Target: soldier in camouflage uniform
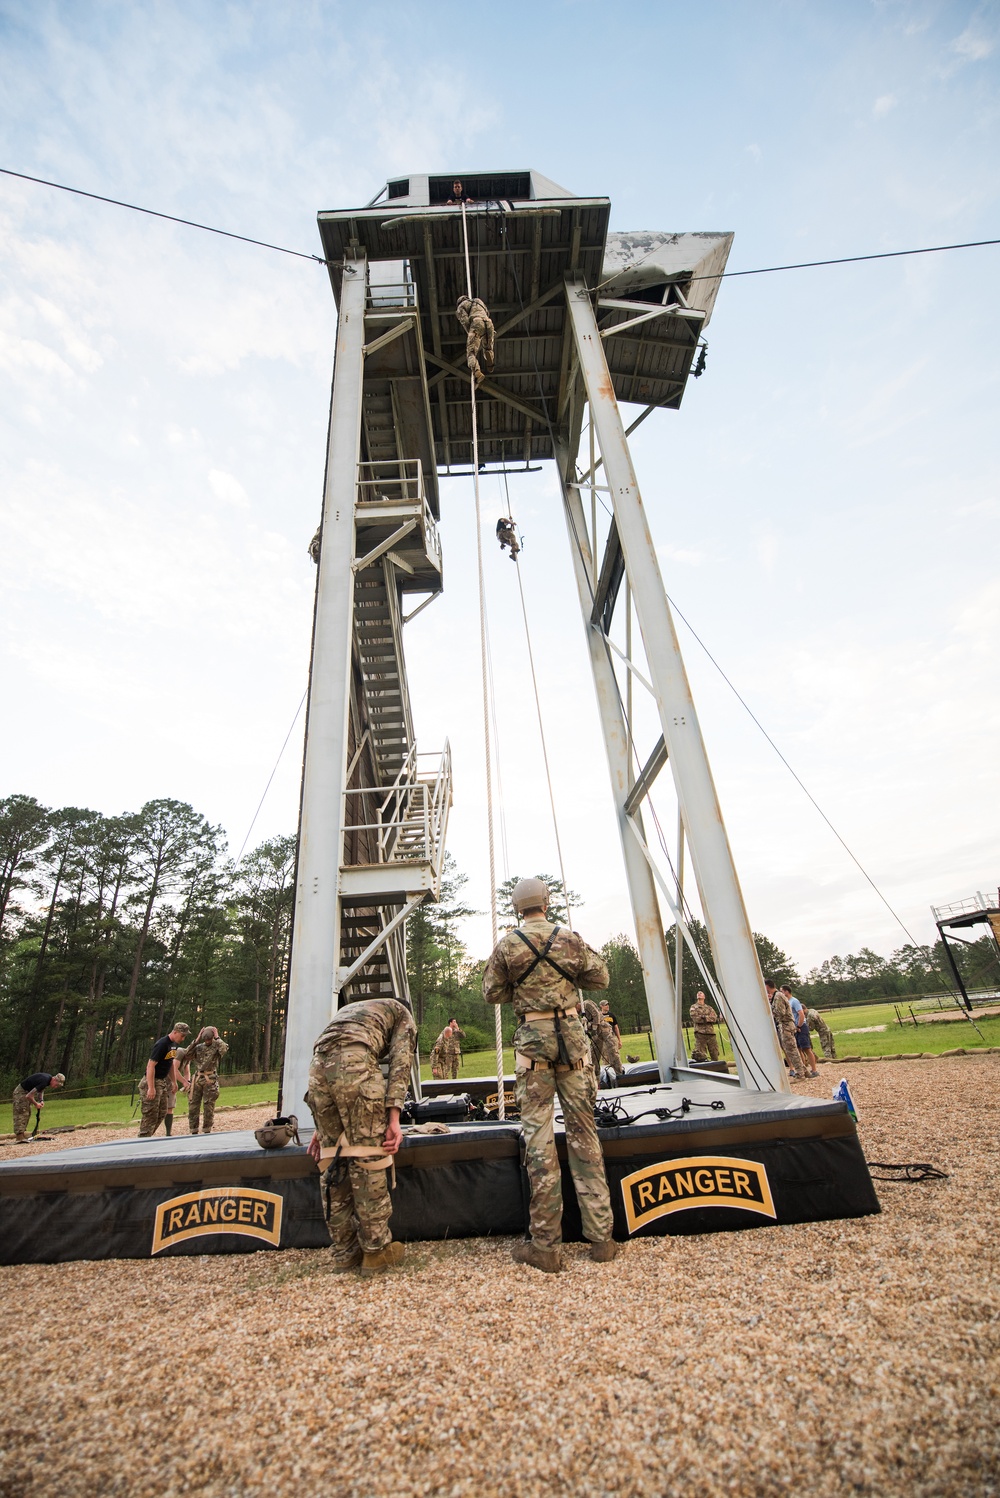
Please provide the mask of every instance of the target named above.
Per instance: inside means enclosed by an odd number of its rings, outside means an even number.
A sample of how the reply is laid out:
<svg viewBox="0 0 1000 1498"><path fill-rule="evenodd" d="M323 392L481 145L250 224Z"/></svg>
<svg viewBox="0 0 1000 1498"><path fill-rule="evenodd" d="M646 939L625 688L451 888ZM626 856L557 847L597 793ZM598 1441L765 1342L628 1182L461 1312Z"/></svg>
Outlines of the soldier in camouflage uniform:
<svg viewBox="0 0 1000 1498"><path fill-rule="evenodd" d="M806 1011L807 1021L812 1029L818 1034L825 1059L832 1060L837 1059L833 1032L817 1010L809 1007Z"/></svg>
<svg viewBox="0 0 1000 1498"><path fill-rule="evenodd" d="M459 1074L461 1059L461 1041L466 1038L465 1033L460 1027L456 1018L452 1018L444 1034L448 1037L443 1048L444 1068L444 1077L457 1080Z"/></svg>
<svg viewBox="0 0 1000 1498"><path fill-rule="evenodd" d="M690 1018L694 1031L694 1053L692 1059L702 1061L706 1059L706 1052L709 1059L717 1062L720 1053L715 1026L719 1023L719 1016L716 1010L707 1003L704 992L699 990L695 1001L690 1010Z"/></svg>
<svg viewBox="0 0 1000 1498"><path fill-rule="evenodd" d="M788 1063L790 1080L801 1080L799 1055L795 1040L795 1023L788 1000L769 978L765 985L781 1048Z"/></svg>
<svg viewBox="0 0 1000 1498"><path fill-rule="evenodd" d="M600 1009L591 999L585 999L583 1007L583 1017L582 1021L590 1043L592 1063L598 1087L602 1068L607 1067L614 1071L616 1082L624 1075L624 1069L621 1062L618 1048L615 1042L614 1033Z"/></svg>
<svg viewBox="0 0 1000 1498"><path fill-rule="evenodd" d="M514 1249L513 1259L550 1273L561 1269L562 1209L561 1176L554 1135L554 1097L557 1093L564 1117L567 1153L580 1208L584 1235L590 1242L592 1259L609 1263L617 1254L607 1180L593 1113L596 1089L586 1033L581 1020L578 989L606 989L610 976L602 958L577 935L546 920L548 889L540 879L520 880L511 894L515 912L522 917L520 927L505 934L495 947L483 976L483 993L488 1003L512 1003L520 1022L514 1036L516 1092L525 1147L525 1164L531 1188L530 1240Z"/></svg>
<svg viewBox="0 0 1000 1498"><path fill-rule="evenodd" d="M479 298L471 299L467 296L461 296L457 302L456 315L467 334L466 362L475 379L476 388L482 383L486 375L492 373L494 366L494 326L485 303Z"/></svg>
<svg viewBox="0 0 1000 1498"><path fill-rule="evenodd" d="M376 1167L394 1156L403 1140L398 1116L404 1102L417 1040L416 1026L407 1007L394 997L371 997L341 1007L315 1043L306 1098L317 1126L308 1152L319 1163L321 1148L367 1148L371 1156L365 1160L351 1154L331 1164L322 1178L335 1272L347 1271L360 1265L363 1275L379 1274L404 1258L404 1245L392 1241L389 1225L392 1208L386 1170ZM384 1080L378 1062L388 1061L388 1081Z"/></svg>
<svg viewBox="0 0 1000 1498"><path fill-rule="evenodd" d="M450 1023L440 1033L433 1044L430 1055L430 1062L433 1079L438 1080L445 1079L448 1074L447 1065L447 1048L450 1035Z"/></svg>
<svg viewBox="0 0 1000 1498"><path fill-rule="evenodd" d="M198 1135L202 1107L204 1115L203 1131L206 1136L212 1131L216 1103L220 1089L218 1066L221 1059L229 1051L228 1043L221 1039L215 1026L205 1026L195 1041L177 1054L178 1067L190 1062L193 1072L189 1087L188 1112L189 1133Z"/></svg>

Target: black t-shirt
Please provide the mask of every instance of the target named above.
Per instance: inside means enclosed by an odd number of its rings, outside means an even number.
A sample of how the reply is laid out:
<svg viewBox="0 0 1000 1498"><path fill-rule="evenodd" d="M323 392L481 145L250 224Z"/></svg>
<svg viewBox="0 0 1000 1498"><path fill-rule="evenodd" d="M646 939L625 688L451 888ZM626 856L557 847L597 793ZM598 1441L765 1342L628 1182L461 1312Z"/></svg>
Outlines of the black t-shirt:
<svg viewBox="0 0 1000 1498"><path fill-rule="evenodd" d="M53 1074L40 1073L36 1073L23 1080L20 1084L21 1089L26 1093L33 1091L41 1092L51 1083Z"/></svg>
<svg viewBox="0 0 1000 1498"><path fill-rule="evenodd" d="M613 1030L617 1027L618 1023L616 1016L612 1012L602 1010L601 1012L604 1019Z"/></svg>
<svg viewBox="0 0 1000 1498"><path fill-rule="evenodd" d="M165 1078L172 1071L172 1064L176 1055L177 1047L168 1034L155 1042L150 1053L150 1059L155 1062L154 1071L154 1076L157 1080Z"/></svg>

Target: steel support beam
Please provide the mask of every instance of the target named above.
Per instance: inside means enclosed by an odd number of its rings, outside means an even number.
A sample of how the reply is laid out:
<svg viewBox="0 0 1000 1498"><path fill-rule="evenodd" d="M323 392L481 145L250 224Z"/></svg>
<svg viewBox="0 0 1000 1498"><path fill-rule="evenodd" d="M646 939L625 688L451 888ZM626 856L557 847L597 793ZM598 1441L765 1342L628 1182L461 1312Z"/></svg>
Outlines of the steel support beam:
<svg viewBox="0 0 1000 1498"><path fill-rule="evenodd" d="M349 728L350 678L354 587L355 505L361 431L367 269L364 255L345 264L336 342L306 736L294 930L291 957L283 1095L301 1120L313 1043L331 1018L340 947L339 879L342 851Z"/></svg>
<svg viewBox="0 0 1000 1498"><path fill-rule="evenodd" d="M557 446L556 459L561 482L572 559L592 667L609 768L613 800L620 835L636 935L661 1078L669 1082L671 1065L675 1064L676 1008L665 935L654 878L629 825L626 804L633 781L628 733L614 671L602 632L589 621L593 607L592 560L584 511L578 487L567 482L567 471L571 464L566 450Z"/></svg>
<svg viewBox="0 0 1000 1498"><path fill-rule="evenodd" d="M604 351L589 289L577 279L567 276L566 293L572 337L608 481L611 501L661 723L718 976L738 1031L733 1036L743 1085L757 1089L789 1090L741 893L704 744Z"/></svg>

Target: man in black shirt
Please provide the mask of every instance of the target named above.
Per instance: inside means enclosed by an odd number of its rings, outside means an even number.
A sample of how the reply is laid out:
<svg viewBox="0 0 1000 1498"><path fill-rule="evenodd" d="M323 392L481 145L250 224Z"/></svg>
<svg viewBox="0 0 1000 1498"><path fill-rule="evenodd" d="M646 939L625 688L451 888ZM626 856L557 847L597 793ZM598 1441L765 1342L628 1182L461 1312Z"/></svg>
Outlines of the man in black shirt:
<svg viewBox="0 0 1000 1498"><path fill-rule="evenodd" d="M145 1074L139 1086L141 1109L140 1138L151 1137L162 1122L177 1087L187 1090L187 1082L181 1075L176 1062L177 1047L190 1036L190 1028L185 1022L176 1022L166 1036L156 1041L151 1050Z"/></svg>
<svg viewBox="0 0 1000 1498"><path fill-rule="evenodd" d="M39 1109L44 1106L43 1095L45 1088L51 1086L56 1089L64 1085L65 1077L62 1073L50 1074L39 1072L27 1077L15 1087L12 1098L15 1143L25 1143L27 1136L27 1125L30 1120L30 1113L32 1105Z"/></svg>

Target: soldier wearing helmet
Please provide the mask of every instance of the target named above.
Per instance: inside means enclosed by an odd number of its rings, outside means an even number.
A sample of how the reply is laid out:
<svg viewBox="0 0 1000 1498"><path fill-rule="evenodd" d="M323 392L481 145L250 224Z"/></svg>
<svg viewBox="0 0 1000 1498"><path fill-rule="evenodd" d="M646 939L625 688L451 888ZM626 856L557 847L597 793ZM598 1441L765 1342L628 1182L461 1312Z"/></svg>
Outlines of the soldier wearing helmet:
<svg viewBox="0 0 1000 1498"><path fill-rule="evenodd" d="M575 933L547 920L548 888L540 879L523 879L514 886L512 902L521 924L501 937L490 958L483 979L484 998L491 1003L512 1003L520 1023L514 1037L516 1092L525 1144L525 1162L531 1187L530 1240L514 1248L513 1259L550 1273L561 1269L562 1215L561 1177L554 1136L554 1098L558 1095L564 1118L567 1153L592 1259L607 1263L616 1256L609 1193L593 1112L597 1086L587 1037L581 1018L579 989L596 990L607 988L610 974L602 958Z"/></svg>

